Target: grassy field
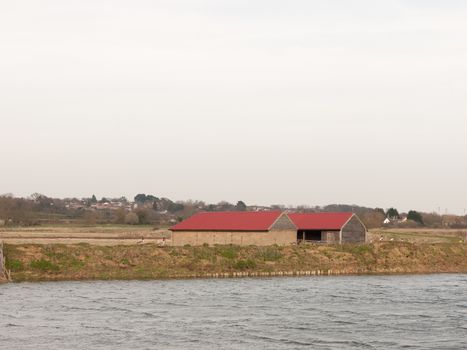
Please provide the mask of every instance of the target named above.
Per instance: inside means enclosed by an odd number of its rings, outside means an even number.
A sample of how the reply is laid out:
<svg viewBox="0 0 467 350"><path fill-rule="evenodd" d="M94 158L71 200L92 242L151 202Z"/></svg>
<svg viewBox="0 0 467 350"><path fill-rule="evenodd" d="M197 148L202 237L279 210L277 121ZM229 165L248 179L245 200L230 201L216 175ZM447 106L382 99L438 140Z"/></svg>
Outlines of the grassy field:
<svg viewBox="0 0 467 350"><path fill-rule="evenodd" d="M160 247L154 244L101 246L82 243L71 245L53 244L43 245L37 244L5 245L6 264L14 281L32 281L108 279L149 279L211 277L220 274L234 275L239 273L245 275L258 275L284 272L305 271L324 274L363 274L460 272L467 273L467 243L438 243L378 242L373 244L355 245L320 245L306 244L283 247L230 246L200 247Z"/></svg>
<svg viewBox="0 0 467 350"><path fill-rule="evenodd" d="M94 245L128 245L146 243L160 243L163 237L166 239L166 243L170 244L171 233L166 229L155 229L151 226L135 225L105 225L83 226L64 225L59 226L17 227L0 228L0 239L9 244L26 244L30 243L39 244L65 244L88 243ZM467 241L467 230L421 229L393 229L383 228L383 229L371 229L367 237L369 242L387 241L429 243L455 243L462 240Z"/></svg>
<svg viewBox="0 0 467 350"><path fill-rule="evenodd" d="M88 243L94 245L129 245L145 243L160 243L164 237L169 243L170 239L170 232L166 229L155 229L151 226L135 225L110 225L78 226L67 225L65 226L48 226L26 227L9 227L0 228L0 239L9 244L25 244L29 243L40 244L67 244Z"/></svg>
<svg viewBox="0 0 467 350"><path fill-rule="evenodd" d="M125 235L129 233L151 233L156 230L150 225L51 225L49 226L37 226L19 227L15 226L9 227L0 227L0 234L11 234L15 235L22 234L60 234L71 235L80 234L103 235L117 235L121 234Z"/></svg>
<svg viewBox="0 0 467 350"><path fill-rule="evenodd" d="M368 237L368 242L376 242L381 240L386 241L390 241L428 243L456 243L462 241L467 242L467 230L441 229L427 229L423 228L419 229L408 229L386 228L370 230Z"/></svg>

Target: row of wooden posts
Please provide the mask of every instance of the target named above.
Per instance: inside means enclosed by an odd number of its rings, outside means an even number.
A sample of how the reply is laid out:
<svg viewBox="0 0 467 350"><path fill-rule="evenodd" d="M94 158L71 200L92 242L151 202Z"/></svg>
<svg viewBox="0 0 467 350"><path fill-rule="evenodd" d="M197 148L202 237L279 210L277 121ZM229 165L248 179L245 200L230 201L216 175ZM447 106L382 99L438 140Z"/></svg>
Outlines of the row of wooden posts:
<svg viewBox="0 0 467 350"><path fill-rule="evenodd" d="M226 278L249 277L267 277L290 276L324 276L339 275L360 274L364 274L369 272L365 269L347 270L339 270L335 269L323 270L318 270L296 271L282 271L260 272L249 271L239 272L213 273L209 273L182 275L177 275L172 277L177 278Z"/></svg>

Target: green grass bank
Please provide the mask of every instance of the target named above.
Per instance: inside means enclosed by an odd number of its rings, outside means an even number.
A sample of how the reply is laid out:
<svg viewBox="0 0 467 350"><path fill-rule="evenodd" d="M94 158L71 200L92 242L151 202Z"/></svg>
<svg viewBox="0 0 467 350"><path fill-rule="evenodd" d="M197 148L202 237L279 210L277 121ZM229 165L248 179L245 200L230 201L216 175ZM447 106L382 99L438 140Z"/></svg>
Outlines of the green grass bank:
<svg viewBox="0 0 467 350"><path fill-rule="evenodd" d="M154 244L111 246L96 246L87 244L65 245L60 244L40 245L33 244L15 245L6 244L4 248L7 269L11 271L12 281L50 281L67 280L156 279L210 277L329 274L389 274L412 273L467 273L467 243L435 243L379 242L365 245L305 245L281 247L232 246L198 247L158 247Z"/></svg>

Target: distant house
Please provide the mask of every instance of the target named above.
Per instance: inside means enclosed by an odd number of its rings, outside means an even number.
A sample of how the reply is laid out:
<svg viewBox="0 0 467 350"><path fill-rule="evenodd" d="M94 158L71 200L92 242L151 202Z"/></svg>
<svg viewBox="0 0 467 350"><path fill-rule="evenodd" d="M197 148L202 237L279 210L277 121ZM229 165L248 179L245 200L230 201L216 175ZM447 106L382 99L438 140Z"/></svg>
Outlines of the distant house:
<svg viewBox="0 0 467 350"><path fill-rule="evenodd" d="M288 213L277 211L259 211L257 212L205 212L197 214L171 227L172 235L172 244L176 246L191 245L216 244L225 245L229 244L242 245L254 245L263 246L275 244L282 245L288 245L307 241L312 242L335 243L363 243L366 239L366 227L354 213Z"/></svg>
<svg viewBox="0 0 467 350"><path fill-rule="evenodd" d="M385 218L385 220L383 222L384 225L395 224L402 224L408 221L407 216L402 216L399 218Z"/></svg>

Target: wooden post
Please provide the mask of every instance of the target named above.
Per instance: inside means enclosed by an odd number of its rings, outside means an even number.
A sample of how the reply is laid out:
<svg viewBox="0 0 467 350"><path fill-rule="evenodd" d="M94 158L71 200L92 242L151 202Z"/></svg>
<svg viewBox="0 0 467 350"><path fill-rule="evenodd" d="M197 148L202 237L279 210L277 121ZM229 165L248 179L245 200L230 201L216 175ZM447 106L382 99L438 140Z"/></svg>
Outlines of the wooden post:
<svg viewBox="0 0 467 350"><path fill-rule="evenodd" d="M11 279L9 271L6 269L5 264L5 260L3 252L3 242L4 241L0 242L0 283L2 280L6 281L10 281Z"/></svg>
<svg viewBox="0 0 467 350"><path fill-rule="evenodd" d="M3 254L3 242L0 242L0 279L3 278L4 278L4 274L5 266Z"/></svg>

